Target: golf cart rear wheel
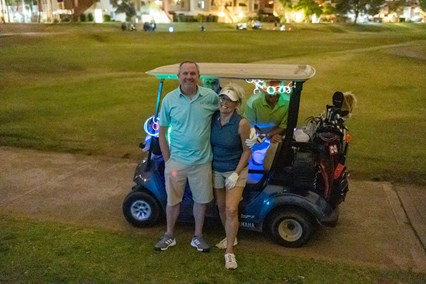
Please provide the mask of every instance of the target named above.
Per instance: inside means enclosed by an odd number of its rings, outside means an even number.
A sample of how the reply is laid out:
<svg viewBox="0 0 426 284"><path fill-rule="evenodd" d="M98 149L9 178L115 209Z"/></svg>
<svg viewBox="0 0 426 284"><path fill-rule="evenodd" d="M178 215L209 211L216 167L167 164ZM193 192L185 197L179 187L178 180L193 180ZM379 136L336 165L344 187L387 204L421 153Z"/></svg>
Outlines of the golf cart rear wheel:
<svg viewBox="0 0 426 284"><path fill-rule="evenodd" d="M133 191L128 194L125 198L123 204L123 213L127 221L133 225L137 227L148 227L154 225L158 221L160 214L160 207L157 201L152 196L145 192L137 191Z"/></svg>
<svg viewBox="0 0 426 284"><path fill-rule="evenodd" d="M269 231L273 240L279 244L286 247L300 247L304 245L310 238L314 230L314 224L311 217L306 213L302 211L298 210L287 210L283 211L277 212L273 215L269 224Z"/></svg>

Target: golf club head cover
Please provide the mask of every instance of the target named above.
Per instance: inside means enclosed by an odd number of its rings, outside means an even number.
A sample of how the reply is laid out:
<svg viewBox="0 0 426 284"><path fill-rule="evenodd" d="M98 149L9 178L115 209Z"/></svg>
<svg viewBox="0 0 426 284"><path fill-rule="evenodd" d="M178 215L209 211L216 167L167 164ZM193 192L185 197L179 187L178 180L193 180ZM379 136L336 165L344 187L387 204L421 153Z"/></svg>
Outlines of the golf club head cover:
<svg viewBox="0 0 426 284"><path fill-rule="evenodd" d="M343 92L337 91L333 94L332 100L334 107L341 109L340 108L342 107L344 99L344 94L342 93Z"/></svg>

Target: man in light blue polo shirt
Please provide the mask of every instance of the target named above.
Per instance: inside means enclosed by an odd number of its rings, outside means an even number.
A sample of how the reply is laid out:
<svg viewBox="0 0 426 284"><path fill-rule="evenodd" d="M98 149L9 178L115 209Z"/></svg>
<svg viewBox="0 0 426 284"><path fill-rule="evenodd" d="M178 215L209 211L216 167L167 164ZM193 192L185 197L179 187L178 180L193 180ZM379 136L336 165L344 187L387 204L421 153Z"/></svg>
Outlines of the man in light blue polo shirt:
<svg viewBox="0 0 426 284"><path fill-rule="evenodd" d="M167 94L163 100L160 115L159 143L165 162L165 182L167 194L167 205L166 209L167 223L167 229L165 234L155 246L155 250L165 250L177 243L174 234L175 224L180 212L180 207L187 179L194 199L193 213L195 221L195 231L190 245L200 251L207 252L210 248L203 238L202 233L207 204L213 200L212 183L212 170L211 166L212 154L210 141L211 123L211 117L218 108L218 96L213 90L199 86L200 80L200 72L199 67L195 62L185 61L180 64L178 72L179 87Z"/></svg>

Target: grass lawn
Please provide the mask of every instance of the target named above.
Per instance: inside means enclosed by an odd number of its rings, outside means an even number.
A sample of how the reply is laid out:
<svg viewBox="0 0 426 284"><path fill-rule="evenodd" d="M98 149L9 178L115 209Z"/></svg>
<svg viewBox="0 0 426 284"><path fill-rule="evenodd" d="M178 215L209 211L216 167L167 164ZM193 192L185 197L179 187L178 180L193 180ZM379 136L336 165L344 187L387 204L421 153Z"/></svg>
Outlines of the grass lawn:
<svg viewBox="0 0 426 284"><path fill-rule="evenodd" d="M409 272L384 270L332 262L311 260L295 257L284 257L278 254L266 254L254 247L242 250L238 253L240 266L236 271L227 271L223 266L223 252L216 249L209 253L200 253L186 245L179 244L166 252L155 252L152 247L152 239L135 234L107 232L93 229L69 227L52 223L39 223L32 221L1 216L0 223L1 228L0 241L0 283L294 283L423 283L425 275Z"/></svg>

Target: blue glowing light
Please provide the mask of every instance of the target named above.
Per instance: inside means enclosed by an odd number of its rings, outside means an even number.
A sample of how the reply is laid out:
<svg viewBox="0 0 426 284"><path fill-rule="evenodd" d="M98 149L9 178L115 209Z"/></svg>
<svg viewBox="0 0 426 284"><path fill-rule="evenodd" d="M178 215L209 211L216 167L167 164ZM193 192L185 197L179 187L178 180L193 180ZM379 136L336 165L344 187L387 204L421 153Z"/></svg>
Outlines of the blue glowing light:
<svg viewBox="0 0 426 284"><path fill-rule="evenodd" d="M153 116L151 116L145 121L144 126L144 130L147 134L151 136L158 137L159 135L159 130L160 126L159 121L159 117Z"/></svg>

